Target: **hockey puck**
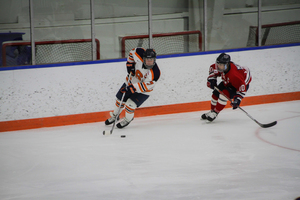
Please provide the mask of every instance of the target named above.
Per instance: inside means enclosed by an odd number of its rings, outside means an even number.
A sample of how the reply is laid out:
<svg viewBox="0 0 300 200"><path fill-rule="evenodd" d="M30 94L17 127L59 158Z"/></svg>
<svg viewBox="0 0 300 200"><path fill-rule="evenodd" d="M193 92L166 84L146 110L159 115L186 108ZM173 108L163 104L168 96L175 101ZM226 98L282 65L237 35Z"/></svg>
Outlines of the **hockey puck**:
<svg viewBox="0 0 300 200"><path fill-rule="evenodd" d="M121 135L121 138L125 138L127 136L125 135Z"/></svg>

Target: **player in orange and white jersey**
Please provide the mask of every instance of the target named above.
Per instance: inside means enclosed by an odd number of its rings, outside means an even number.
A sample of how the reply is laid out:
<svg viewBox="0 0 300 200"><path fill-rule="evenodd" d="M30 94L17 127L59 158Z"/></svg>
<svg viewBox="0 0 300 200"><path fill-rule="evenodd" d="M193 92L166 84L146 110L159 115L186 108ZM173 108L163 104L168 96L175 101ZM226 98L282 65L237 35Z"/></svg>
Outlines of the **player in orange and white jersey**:
<svg viewBox="0 0 300 200"><path fill-rule="evenodd" d="M136 108L140 107L149 97L149 96L160 76L160 70L156 62L156 53L153 49L135 48L130 51L127 60L126 65L128 74L125 81L119 90L116 95L116 102L115 106L114 111L110 113L111 117L105 121L106 126L114 123L118 114L119 107L125 108L125 116L116 126L119 128L123 128L129 124L134 118L134 113ZM122 105L120 104L123 93L125 93Z"/></svg>

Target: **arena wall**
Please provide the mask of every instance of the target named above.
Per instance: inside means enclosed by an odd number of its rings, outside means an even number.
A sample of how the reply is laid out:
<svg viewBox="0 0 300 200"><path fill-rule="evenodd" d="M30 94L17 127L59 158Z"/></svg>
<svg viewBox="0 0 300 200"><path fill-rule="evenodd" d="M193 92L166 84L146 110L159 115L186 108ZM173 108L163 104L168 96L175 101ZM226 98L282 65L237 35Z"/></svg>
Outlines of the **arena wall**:
<svg viewBox="0 0 300 200"><path fill-rule="evenodd" d="M83 123L104 121L109 115L115 103L115 94L125 79L126 73L125 59L119 59L89 62L31 66L24 68L20 67L0 68L0 131L7 131ZM150 97L136 112L136 117L203 110L209 110L209 103L211 95L211 90L205 86L209 66L214 63L216 58L222 51L214 51L177 55L162 56L158 57L157 62L161 70L161 77ZM250 68L253 79L246 97L243 101L242 106L300 99L300 70L299 66L300 44L287 45L230 50L224 51L231 55L232 61L243 66Z"/></svg>

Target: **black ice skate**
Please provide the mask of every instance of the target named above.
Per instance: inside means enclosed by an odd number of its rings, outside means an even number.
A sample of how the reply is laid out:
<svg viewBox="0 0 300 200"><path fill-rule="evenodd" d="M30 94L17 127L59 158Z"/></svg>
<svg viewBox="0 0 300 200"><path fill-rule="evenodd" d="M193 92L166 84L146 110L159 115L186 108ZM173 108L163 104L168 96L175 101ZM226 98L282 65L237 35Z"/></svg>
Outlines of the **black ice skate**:
<svg viewBox="0 0 300 200"><path fill-rule="evenodd" d="M211 122L216 119L216 118L218 114L218 113L214 111L210 111L207 115L206 118L207 116L207 120Z"/></svg>
<svg viewBox="0 0 300 200"><path fill-rule="evenodd" d="M206 120L208 115L211 111L210 111L207 113L202 114L201 119Z"/></svg>
<svg viewBox="0 0 300 200"><path fill-rule="evenodd" d="M125 116L116 126L121 129L122 128L123 128L129 125L130 123L133 119L130 121L127 120Z"/></svg>
<svg viewBox="0 0 300 200"><path fill-rule="evenodd" d="M116 118L116 115L112 112L110 112L111 118L110 118L105 121L105 125L109 125L115 122ZM120 118L116 119L119 120L119 119Z"/></svg>
<svg viewBox="0 0 300 200"><path fill-rule="evenodd" d="M206 113L202 114L201 119L206 120L207 120L209 115L210 115L211 112L214 112L212 110Z"/></svg>

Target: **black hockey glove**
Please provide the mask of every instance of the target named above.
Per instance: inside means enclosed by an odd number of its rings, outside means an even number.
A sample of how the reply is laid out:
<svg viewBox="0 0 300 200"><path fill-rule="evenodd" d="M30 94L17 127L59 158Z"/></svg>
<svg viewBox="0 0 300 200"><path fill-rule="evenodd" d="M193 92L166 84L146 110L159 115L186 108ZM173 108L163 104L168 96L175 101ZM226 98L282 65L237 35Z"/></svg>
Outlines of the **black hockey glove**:
<svg viewBox="0 0 300 200"><path fill-rule="evenodd" d="M238 108L241 102L241 97L239 96L235 96L231 104L231 105L233 108L234 109Z"/></svg>
<svg viewBox="0 0 300 200"><path fill-rule="evenodd" d="M128 85L126 89L127 89L126 95L129 95L130 96L135 93L136 90L133 85L129 85L129 87Z"/></svg>
<svg viewBox="0 0 300 200"><path fill-rule="evenodd" d="M121 94L122 93L125 93L125 95L124 99L128 99L131 95L135 93L136 90L133 85L128 85L130 86L125 86L120 89Z"/></svg>
<svg viewBox="0 0 300 200"><path fill-rule="evenodd" d="M207 81L207 87L212 88L210 89L214 89L215 86L217 86L217 80L215 79L211 79Z"/></svg>
<svg viewBox="0 0 300 200"><path fill-rule="evenodd" d="M125 86L121 88L120 91L122 93L126 93L127 91L127 86Z"/></svg>
<svg viewBox="0 0 300 200"><path fill-rule="evenodd" d="M135 76L135 63L126 62L128 63L126 63L127 69L128 74L130 74L131 72L132 76Z"/></svg>

